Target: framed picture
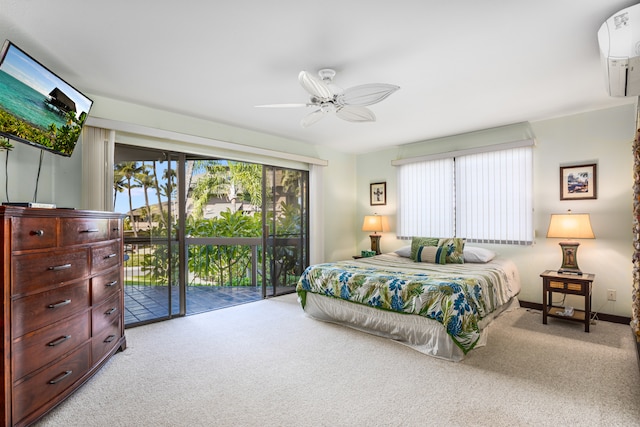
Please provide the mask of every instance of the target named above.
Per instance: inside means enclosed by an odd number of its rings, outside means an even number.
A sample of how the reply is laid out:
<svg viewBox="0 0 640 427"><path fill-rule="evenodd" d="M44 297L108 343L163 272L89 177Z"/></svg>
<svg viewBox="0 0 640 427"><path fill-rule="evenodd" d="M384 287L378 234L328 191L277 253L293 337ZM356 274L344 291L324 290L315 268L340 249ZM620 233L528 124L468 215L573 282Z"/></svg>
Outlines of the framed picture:
<svg viewBox="0 0 640 427"><path fill-rule="evenodd" d="M593 199L597 199L597 183L596 164L588 164L583 165L560 167L560 200L570 200Z"/></svg>
<svg viewBox="0 0 640 427"><path fill-rule="evenodd" d="M370 205L386 205L386 182L379 183L374 183L370 184Z"/></svg>

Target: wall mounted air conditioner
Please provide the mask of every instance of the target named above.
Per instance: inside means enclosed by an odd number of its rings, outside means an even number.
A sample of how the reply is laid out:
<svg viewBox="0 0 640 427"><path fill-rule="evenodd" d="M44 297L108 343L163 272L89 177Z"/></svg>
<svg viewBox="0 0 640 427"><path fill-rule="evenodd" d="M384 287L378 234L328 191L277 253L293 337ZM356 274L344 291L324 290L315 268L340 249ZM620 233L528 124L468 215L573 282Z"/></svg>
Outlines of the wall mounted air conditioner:
<svg viewBox="0 0 640 427"><path fill-rule="evenodd" d="M605 73L605 82L608 93L612 96L640 96L640 4L620 10L604 22L597 33L601 56L601 58Z"/></svg>

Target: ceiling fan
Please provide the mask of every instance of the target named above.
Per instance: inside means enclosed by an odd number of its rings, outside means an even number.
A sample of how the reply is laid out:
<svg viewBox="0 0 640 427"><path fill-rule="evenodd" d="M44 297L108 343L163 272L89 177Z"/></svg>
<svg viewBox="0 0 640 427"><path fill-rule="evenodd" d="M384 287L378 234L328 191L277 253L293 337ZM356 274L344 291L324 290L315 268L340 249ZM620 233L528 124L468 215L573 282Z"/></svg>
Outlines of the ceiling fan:
<svg viewBox="0 0 640 427"><path fill-rule="evenodd" d="M274 107L278 108L295 107L317 107L317 109L310 113L301 120L301 125L307 128L321 119L328 113L335 112L336 116L344 120L352 122L371 122L376 120L375 114L365 106L379 103L401 87L389 84L367 84L355 86L344 90L333 83L336 72L332 69L322 69L318 72L319 78L305 71L299 73L298 79L303 88L311 95L308 103L300 104L279 104L261 105L257 107Z"/></svg>

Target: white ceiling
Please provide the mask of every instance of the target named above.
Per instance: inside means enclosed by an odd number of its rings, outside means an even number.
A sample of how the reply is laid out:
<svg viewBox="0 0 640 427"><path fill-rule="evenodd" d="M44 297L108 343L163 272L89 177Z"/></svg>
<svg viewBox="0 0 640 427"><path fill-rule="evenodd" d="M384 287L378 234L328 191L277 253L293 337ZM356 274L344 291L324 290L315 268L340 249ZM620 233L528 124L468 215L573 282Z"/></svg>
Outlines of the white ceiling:
<svg viewBox="0 0 640 427"><path fill-rule="evenodd" d="M633 102L633 98L613 98L606 95L596 35L601 24L612 14L636 3L628 0L451 0L384 0L243 0L219 1L118 0L100 1L72 0L0 0L0 39L9 39L82 92L139 104L354 153L360 153L428 139L524 121L535 121ZM344 88L364 83L391 83L402 88L381 103L371 106L378 119L373 123L350 123L331 116L306 129L298 123L312 108L276 109L254 108L259 104L307 102L308 96L296 80L300 70L316 71L324 67L337 70L336 83Z"/></svg>

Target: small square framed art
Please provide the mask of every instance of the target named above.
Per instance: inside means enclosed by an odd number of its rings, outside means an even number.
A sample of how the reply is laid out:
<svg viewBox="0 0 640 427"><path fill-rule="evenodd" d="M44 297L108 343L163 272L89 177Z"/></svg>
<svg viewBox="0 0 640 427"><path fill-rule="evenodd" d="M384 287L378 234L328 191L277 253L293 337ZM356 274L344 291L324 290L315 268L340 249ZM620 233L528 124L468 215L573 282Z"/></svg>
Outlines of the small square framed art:
<svg viewBox="0 0 640 427"><path fill-rule="evenodd" d="M586 165L565 166L560 168L560 200L570 200L597 199L597 164L584 164Z"/></svg>

